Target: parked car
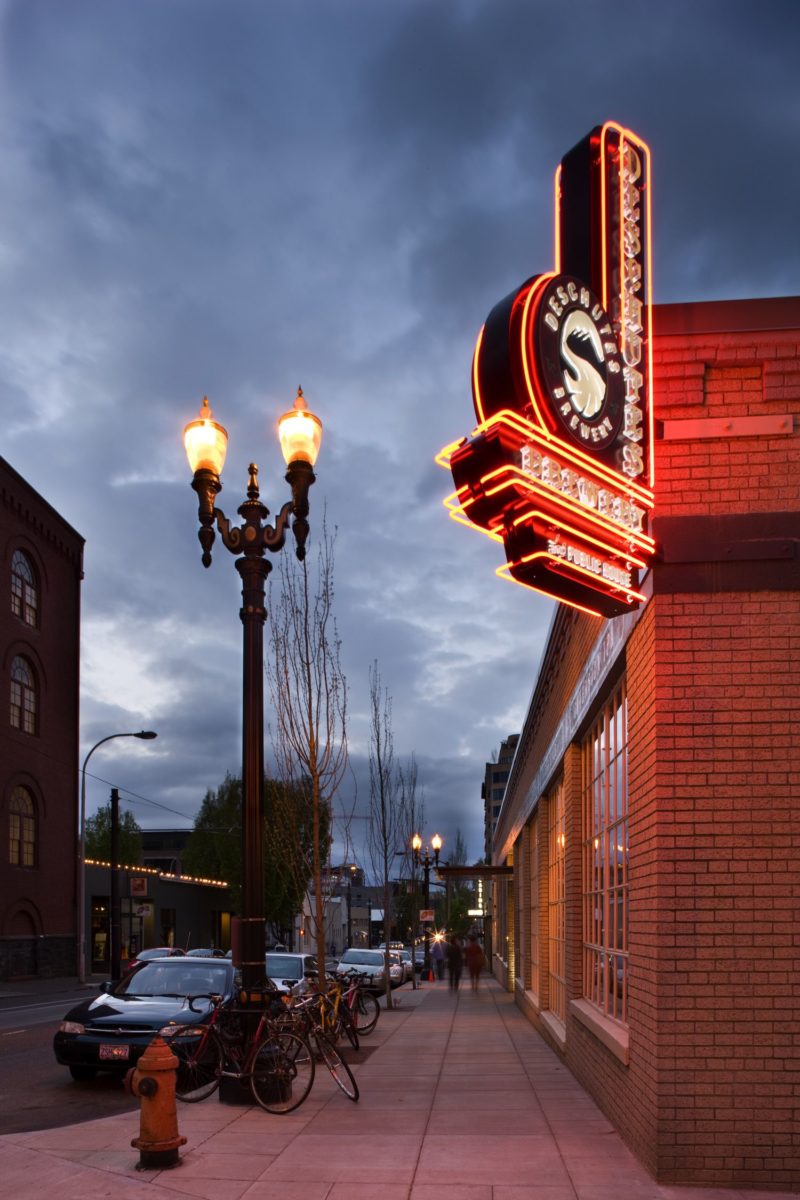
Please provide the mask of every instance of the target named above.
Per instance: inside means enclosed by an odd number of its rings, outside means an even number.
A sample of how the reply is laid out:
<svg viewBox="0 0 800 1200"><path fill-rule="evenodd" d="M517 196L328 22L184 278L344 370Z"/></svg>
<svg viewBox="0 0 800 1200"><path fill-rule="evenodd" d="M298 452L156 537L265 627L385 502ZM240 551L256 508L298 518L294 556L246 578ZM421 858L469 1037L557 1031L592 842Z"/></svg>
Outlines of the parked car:
<svg viewBox="0 0 800 1200"><path fill-rule="evenodd" d="M404 970L404 983L413 977L415 967L412 957L412 952L408 949L404 949L397 951L397 953L402 962Z"/></svg>
<svg viewBox="0 0 800 1200"><path fill-rule="evenodd" d="M384 951L377 949L364 950L358 949L347 949L339 960L338 973L345 973L353 970L363 975L372 976L370 987L377 991L383 991L385 987L385 972ZM402 963L398 960L390 963L390 986L395 987L400 986L404 981L404 973Z"/></svg>
<svg viewBox="0 0 800 1200"><path fill-rule="evenodd" d="M226 952L218 948L196 948L190 949L185 952L187 956L192 957L221 958L226 957Z"/></svg>
<svg viewBox="0 0 800 1200"><path fill-rule="evenodd" d="M185 953L182 948L166 946L167 947L156 947L140 950L133 958L129 960L125 969L129 971L141 963L164 957L183 956Z"/></svg>
<svg viewBox="0 0 800 1200"><path fill-rule="evenodd" d="M195 1013L189 1007L185 997L216 993L230 999L235 987L235 974L231 961L219 958L207 959L180 955L142 962L115 985L106 989L96 998L84 1000L68 1012L55 1034L53 1045L57 1062L68 1067L74 1080L92 1079L99 1070L123 1073L136 1063L157 1032L166 1037L181 1025L202 1023L209 1018L211 1009L207 1001L195 1001Z"/></svg>
<svg viewBox="0 0 800 1200"><path fill-rule="evenodd" d="M271 982L282 992L288 992L292 986L310 974L316 975L318 971L317 958L311 954L284 952L267 952L266 957L266 973Z"/></svg>

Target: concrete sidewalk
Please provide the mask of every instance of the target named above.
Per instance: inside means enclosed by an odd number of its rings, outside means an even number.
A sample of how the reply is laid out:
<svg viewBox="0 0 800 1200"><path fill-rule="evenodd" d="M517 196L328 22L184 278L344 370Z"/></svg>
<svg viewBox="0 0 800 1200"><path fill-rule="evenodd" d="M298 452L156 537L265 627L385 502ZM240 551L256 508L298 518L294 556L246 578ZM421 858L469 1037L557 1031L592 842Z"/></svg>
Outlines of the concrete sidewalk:
<svg viewBox="0 0 800 1200"><path fill-rule="evenodd" d="M0 1178L5 1195L26 1200L73 1200L202 1197L212 1200L634 1200L788 1200L789 1193L658 1186L623 1144L604 1116L494 981L484 979L477 995L464 988L454 997L441 982L398 992L399 1010L382 1013L376 1032L364 1040L359 1054L346 1052L362 1089L360 1104L348 1102L321 1066L309 1099L297 1112L280 1118L257 1109L225 1107L214 1097L198 1105L178 1105L179 1131L188 1138L179 1167L169 1171L138 1173L131 1138L138 1134L138 1113L128 1113L70 1127L0 1137Z"/></svg>

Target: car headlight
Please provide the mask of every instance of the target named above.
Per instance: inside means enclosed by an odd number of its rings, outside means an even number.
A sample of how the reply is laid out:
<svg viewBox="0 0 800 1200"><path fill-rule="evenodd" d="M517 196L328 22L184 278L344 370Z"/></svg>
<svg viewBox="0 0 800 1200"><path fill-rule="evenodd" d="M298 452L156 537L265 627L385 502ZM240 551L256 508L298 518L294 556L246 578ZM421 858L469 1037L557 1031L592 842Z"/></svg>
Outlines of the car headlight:
<svg viewBox="0 0 800 1200"><path fill-rule="evenodd" d="M71 1021L62 1021L59 1026L59 1032L70 1034L83 1034L85 1031L85 1025Z"/></svg>
<svg viewBox="0 0 800 1200"><path fill-rule="evenodd" d="M173 1023L158 1029L158 1035L165 1039L172 1037L181 1029L185 1029L185 1026L181 1026L177 1024Z"/></svg>

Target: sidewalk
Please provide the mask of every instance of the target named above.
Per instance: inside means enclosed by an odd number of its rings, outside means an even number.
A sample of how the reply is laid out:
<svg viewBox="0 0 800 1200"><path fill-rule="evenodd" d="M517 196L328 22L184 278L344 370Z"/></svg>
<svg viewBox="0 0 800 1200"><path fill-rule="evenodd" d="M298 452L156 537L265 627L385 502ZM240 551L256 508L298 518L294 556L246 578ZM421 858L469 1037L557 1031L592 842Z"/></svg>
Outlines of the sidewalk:
<svg viewBox="0 0 800 1200"><path fill-rule="evenodd" d="M138 1113L126 1113L76 1126L0 1137L0 1174L4 1194L23 1200L176 1199L182 1195L217 1200L674 1200L789 1200L788 1193L660 1186L653 1182L601 1113L496 983L485 978L476 996L464 987L456 999L442 982L396 993L400 1009L382 1013L376 1032L363 1041L360 1053L349 1055L362 1093L359 1105L347 1101L321 1067L308 1101L295 1113L280 1118L254 1108L225 1107L214 1097L198 1105L178 1105L179 1130L188 1138L180 1166L170 1171L138 1173L130 1139L138 1134Z"/></svg>

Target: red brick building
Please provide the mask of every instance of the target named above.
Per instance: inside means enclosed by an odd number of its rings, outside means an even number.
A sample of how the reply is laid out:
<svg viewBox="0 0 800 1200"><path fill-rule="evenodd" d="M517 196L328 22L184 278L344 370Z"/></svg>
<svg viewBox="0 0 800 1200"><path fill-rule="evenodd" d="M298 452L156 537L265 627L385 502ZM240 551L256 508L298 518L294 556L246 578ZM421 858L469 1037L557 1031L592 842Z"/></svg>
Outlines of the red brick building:
<svg viewBox="0 0 800 1200"><path fill-rule="evenodd" d="M3 579L0 604L0 667L2 671L0 725L0 979L74 974L76 961L76 877L79 705L79 631L83 538L0 457L0 567Z"/></svg>
<svg viewBox="0 0 800 1200"><path fill-rule="evenodd" d="M662 306L655 309L656 507L653 525L659 556L643 582L647 601L635 612L608 621L558 606L494 835L494 863L514 865L513 883L495 886L494 971L658 1180L747 1187L800 1188L800 1015L800 764L800 298Z"/></svg>

